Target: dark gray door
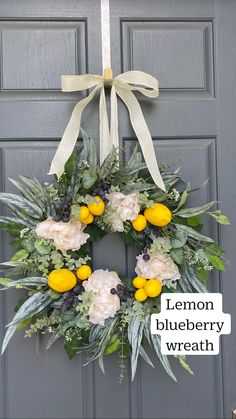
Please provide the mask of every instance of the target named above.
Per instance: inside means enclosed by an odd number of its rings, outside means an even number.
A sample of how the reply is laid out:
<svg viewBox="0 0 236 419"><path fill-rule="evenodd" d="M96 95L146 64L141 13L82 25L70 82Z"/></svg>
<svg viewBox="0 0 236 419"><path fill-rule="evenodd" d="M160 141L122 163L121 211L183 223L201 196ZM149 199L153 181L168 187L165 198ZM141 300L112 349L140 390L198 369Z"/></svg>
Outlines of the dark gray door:
<svg viewBox="0 0 236 419"><path fill-rule="evenodd" d="M96 365L82 368L84 359L78 357L72 361L68 360L60 343L48 353L44 348L44 339L39 340L37 352L35 341L28 342L19 331L0 363L0 414L2 418L214 418L231 417L231 409L236 407L236 368L235 297L236 293L235 266L235 157L236 49L236 0L111 0L113 70L115 74L131 69L140 69L155 75L160 81L160 98L151 102L141 99L146 118L151 131L159 160L171 161L183 167L184 176L195 186L210 176L210 181L206 190L197 192L191 203L215 199L222 201L219 205L233 221L232 226L224 231L213 229L210 224L206 227L227 251L232 260L227 272L220 278L216 275L211 281L213 291L221 290L224 295L224 310L233 314L232 334L223 338L220 356L190 357L189 361L195 372L194 378L175 366L179 384L172 383L157 362L155 370L140 363L135 382L131 384L129 376L124 384L118 384L118 362L116 356L107 358L105 377ZM101 73L100 4L98 0L42 0L37 2L28 0L0 0L1 51L0 136L0 173L2 190L11 190L8 178L23 174L44 179L54 150L64 130L77 95L60 93L60 74ZM93 249L96 267L104 265L131 272L134 262L134 249L127 250L118 239L106 237ZM129 154L136 142L125 109L120 107L120 140ZM11 317L18 293L12 291L6 295L0 295L1 341L5 325ZM83 117L83 125L91 136L98 138L97 105L93 104ZM1 258L6 258L11 253L6 238L2 237Z"/></svg>

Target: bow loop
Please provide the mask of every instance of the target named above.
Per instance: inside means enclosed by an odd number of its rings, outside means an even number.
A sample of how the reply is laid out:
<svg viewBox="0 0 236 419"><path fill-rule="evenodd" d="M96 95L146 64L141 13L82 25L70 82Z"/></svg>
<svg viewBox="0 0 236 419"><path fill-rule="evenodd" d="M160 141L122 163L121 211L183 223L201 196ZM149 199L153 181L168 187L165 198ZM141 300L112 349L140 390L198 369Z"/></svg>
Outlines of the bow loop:
<svg viewBox="0 0 236 419"><path fill-rule="evenodd" d="M96 92L100 90L99 112L100 122L100 161L102 163L111 150L112 146L119 147L118 126L117 95L122 99L128 110L132 126L140 144L147 167L154 181L159 188L165 191L165 187L158 166L155 155L152 139L138 101L132 91L137 91L148 97L157 97L159 93L157 79L150 75L141 71L129 71L121 74L113 78L111 68L105 68L103 76L87 74L85 75L61 76L62 91L67 92L81 91L93 88L89 95L77 103L74 109L61 141L52 162L49 174L56 174L59 178L63 173L65 164L72 152L76 143L79 134L81 117L84 109L94 97ZM109 128L109 123L106 103L105 90L106 86L111 86L111 119Z"/></svg>

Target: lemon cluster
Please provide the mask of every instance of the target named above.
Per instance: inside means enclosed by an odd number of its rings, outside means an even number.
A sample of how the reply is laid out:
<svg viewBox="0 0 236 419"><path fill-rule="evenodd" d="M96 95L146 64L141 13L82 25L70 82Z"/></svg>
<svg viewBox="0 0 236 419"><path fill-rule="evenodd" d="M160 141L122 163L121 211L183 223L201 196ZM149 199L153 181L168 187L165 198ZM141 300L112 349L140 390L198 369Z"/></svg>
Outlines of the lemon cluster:
<svg viewBox="0 0 236 419"><path fill-rule="evenodd" d="M83 224L90 224L94 221L94 216L100 216L104 213L105 209L105 204L103 200L98 196L96 196L95 198L94 196L94 201L87 204L87 206L83 205L84 206L80 206L79 219Z"/></svg>
<svg viewBox="0 0 236 419"><path fill-rule="evenodd" d="M135 293L135 299L140 302L141 302L145 301L148 297L153 298L157 297L161 292L162 286L161 282L157 279L151 279L147 280L147 279L141 276L138 276L133 279L133 284L135 288L137 288L136 292Z"/></svg>
<svg viewBox="0 0 236 419"><path fill-rule="evenodd" d="M88 278L92 273L92 271L89 265L82 265L77 269L76 274L65 268L60 269L51 271L48 277L48 286L52 289L57 292L65 292L70 290L76 286L77 280L78 279L82 281L88 279Z"/></svg>
<svg viewBox="0 0 236 419"><path fill-rule="evenodd" d="M146 227L148 222L153 225L160 227L163 227L169 224L172 218L172 216L171 212L168 207L163 204L159 203L155 203L152 207L148 208L145 209L144 214L139 214L132 223L133 227L136 231L143 231Z"/></svg>

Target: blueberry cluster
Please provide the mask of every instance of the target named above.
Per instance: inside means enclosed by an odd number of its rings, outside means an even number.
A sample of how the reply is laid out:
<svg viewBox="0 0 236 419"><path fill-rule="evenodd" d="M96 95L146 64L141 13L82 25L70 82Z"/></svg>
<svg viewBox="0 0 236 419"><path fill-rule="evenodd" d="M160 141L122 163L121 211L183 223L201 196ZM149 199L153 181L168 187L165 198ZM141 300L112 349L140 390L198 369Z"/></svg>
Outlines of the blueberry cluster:
<svg viewBox="0 0 236 419"><path fill-rule="evenodd" d="M70 218L71 209L72 201L72 197L68 196L64 198L59 202L55 204L54 203L54 208L55 214L53 218L53 220L57 222L61 221L65 222L69 222Z"/></svg>
<svg viewBox="0 0 236 419"><path fill-rule="evenodd" d="M133 298L132 297L134 296L134 292L132 291L128 291L126 285L122 284L118 284L116 288L112 288L110 291L111 294L114 295L118 295L118 298L119 296L121 302L126 302L129 297Z"/></svg>
<svg viewBox="0 0 236 419"><path fill-rule="evenodd" d="M65 311L71 308L75 302L79 303L77 298L84 290L84 289L83 285L77 284L73 289L73 290L66 292L63 296L62 311Z"/></svg>
<svg viewBox="0 0 236 419"><path fill-rule="evenodd" d="M95 196L99 196L104 202L107 202L106 194L109 193L109 186L108 184L104 182L100 182L96 187L93 192L94 197Z"/></svg>

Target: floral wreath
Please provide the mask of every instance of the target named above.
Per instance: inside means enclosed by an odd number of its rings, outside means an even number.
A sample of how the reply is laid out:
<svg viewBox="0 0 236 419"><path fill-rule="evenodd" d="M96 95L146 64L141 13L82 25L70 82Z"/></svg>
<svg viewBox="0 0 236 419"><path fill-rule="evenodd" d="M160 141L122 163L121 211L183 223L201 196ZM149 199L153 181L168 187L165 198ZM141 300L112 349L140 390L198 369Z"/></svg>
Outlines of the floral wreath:
<svg viewBox="0 0 236 419"><path fill-rule="evenodd" d="M150 315L160 311L160 293L165 292L205 292L209 272L214 268L224 271L225 253L213 240L200 232L202 227L201 216L206 213L222 224L229 224L229 220L220 210L210 211L215 201L193 208L184 207L193 190L181 180L179 169L174 171L167 166L162 167L161 172L166 191L162 190L155 185L136 147L128 162L118 162L118 152L114 147L101 166L97 162L95 143L83 132L83 147L80 152L72 154L65 167L65 172L59 180L42 185L35 179L20 176L20 181L10 180L22 195L0 193L0 199L13 215L0 217L1 228L15 238L11 243L17 250L13 257L1 266L6 276L0 280L3 289L20 288L26 292L16 305L14 318L8 325L2 348L2 354L16 330L26 328L24 337L31 337L36 333L50 335L46 348L51 347L58 338L64 337L64 347L70 359L79 352L86 352L89 362L98 359L100 367L104 371L103 357L118 350L120 362L120 379L124 377L126 362L131 357L132 378L134 378L139 355L152 366L152 362L145 350L146 343L151 346L168 374L176 380L167 357L161 353L160 337L150 333ZM137 262L132 277L105 268L93 270L90 244L107 234L119 231L126 245L137 244ZM178 356L179 363L192 374L184 356Z"/></svg>

